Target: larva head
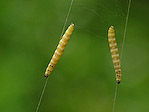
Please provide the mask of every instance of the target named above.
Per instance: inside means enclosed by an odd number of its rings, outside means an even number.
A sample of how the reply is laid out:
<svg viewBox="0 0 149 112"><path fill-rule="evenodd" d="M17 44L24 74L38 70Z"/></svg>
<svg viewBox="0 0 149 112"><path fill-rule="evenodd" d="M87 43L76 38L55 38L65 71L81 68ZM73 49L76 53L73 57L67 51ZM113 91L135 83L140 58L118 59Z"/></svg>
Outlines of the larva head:
<svg viewBox="0 0 149 112"><path fill-rule="evenodd" d="M55 66L54 64L50 63L49 64L45 72L45 77L48 77L51 73L53 70Z"/></svg>
<svg viewBox="0 0 149 112"><path fill-rule="evenodd" d="M117 80L117 84L120 84L120 80Z"/></svg>
<svg viewBox="0 0 149 112"><path fill-rule="evenodd" d="M117 74L116 77L117 84L120 84L121 80L121 74Z"/></svg>
<svg viewBox="0 0 149 112"><path fill-rule="evenodd" d="M47 67L45 74L45 77L48 77L50 75L50 71Z"/></svg>

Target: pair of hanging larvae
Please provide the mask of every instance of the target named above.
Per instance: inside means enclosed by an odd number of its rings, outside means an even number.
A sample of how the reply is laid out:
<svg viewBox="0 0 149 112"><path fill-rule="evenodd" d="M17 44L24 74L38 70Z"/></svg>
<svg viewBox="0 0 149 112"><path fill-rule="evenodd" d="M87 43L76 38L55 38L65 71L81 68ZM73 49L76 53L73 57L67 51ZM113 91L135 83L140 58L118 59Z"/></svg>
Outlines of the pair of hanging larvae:
<svg viewBox="0 0 149 112"><path fill-rule="evenodd" d="M65 47L66 46L69 39L70 39L70 35L71 36L74 29L74 24L71 24L68 28L65 33L62 37L62 38L59 43L56 50L55 51L55 52L47 68L45 73L45 77L48 77L50 75L54 68L57 63L62 55L63 52ZM116 75L116 80L118 85L119 84L121 80L121 71L120 62L118 50L116 41L115 36L114 28L115 27L111 26L108 31L108 40L111 53L113 62Z"/></svg>

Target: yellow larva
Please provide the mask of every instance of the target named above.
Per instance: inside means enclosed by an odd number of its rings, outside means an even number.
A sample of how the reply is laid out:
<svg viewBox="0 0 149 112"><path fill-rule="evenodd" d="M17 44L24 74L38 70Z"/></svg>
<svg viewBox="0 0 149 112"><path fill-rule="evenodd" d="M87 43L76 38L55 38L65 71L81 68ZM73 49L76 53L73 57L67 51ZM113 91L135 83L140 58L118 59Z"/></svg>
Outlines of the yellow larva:
<svg viewBox="0 0 149 112"><path fill-rule="evenodd" d="M55 51L55 52L49 64L48 65L48 66L45 72L45 77L48 77L50 75L58 61L62 55L62 54L67 43L70 37L71 36L74 29L74 24L71 24L66 31L64 35L63 35L61 40L60 40L56 50Z"/></svg>
<svg viewBox="0 0 149 112"><path fill-rule="evenodd" d="M116 41L115 36L114 28L115 27L111 26L108 31L108 40L111 53L113 62L116 75L116 80L118 85L121 81L121 68L120 63L119 54Z"/></svg>

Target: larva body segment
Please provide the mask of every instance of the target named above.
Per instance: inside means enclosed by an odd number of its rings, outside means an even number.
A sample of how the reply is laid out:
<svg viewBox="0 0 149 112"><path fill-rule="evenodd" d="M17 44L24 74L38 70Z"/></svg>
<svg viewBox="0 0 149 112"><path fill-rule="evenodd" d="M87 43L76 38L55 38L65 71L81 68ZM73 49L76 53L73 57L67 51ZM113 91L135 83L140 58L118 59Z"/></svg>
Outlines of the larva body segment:
<svg viewBox="0 0 149 112"><path fill-rule="evenodd" d="M121 81L121 69L119 55L118 49L115 37L114 27L112 26L111 26L108 31L108 40L111 53L113 62L116 75L116 80L118 85Z"/></svg>
<svg viewBox="0 0 149 112"><path fill-rule="evenodd" d="M64 35L63 35L61 40L60 40L56 50L55 51L55 52L47 68L45 72L45 77L48 77L50 75L58 61L62 55L63 52L65 47L66 46L69 39L70 39L70 35L71 36L74 29L74 24L71 24L66 31Z"/></svg>

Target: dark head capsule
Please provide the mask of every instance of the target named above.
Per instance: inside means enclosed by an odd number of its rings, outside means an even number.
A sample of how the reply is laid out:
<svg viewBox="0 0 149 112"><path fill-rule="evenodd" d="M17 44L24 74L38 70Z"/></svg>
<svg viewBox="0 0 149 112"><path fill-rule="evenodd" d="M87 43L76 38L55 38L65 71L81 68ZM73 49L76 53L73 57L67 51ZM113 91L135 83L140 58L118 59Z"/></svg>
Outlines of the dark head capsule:
<svg viewBox="0 0 149 112"><path fill-rule="evenodd" d="M117 84L120 84L120 81L117 81Z"/></svg>
<svg viewBox="0 0 149 112"><path fill-rule="evenodd" d="M46 78L48 78L48 75L45 75Z"/></svg>

